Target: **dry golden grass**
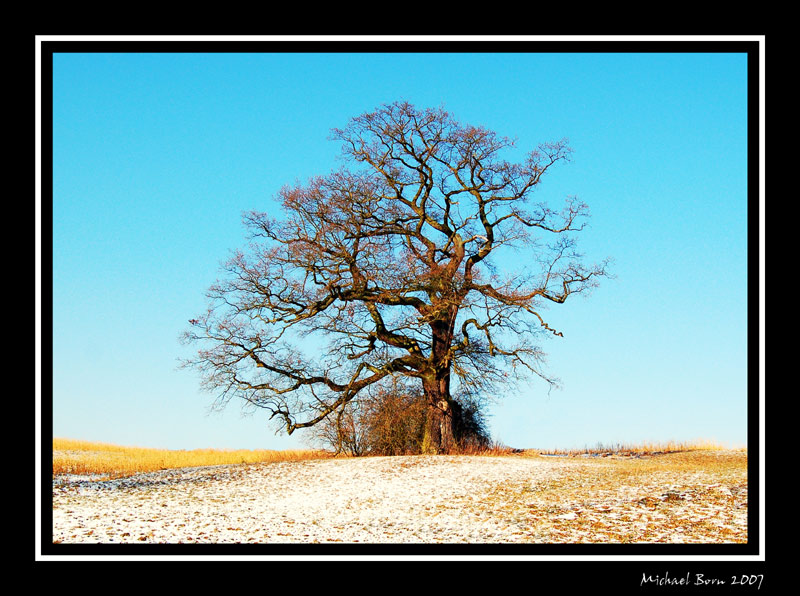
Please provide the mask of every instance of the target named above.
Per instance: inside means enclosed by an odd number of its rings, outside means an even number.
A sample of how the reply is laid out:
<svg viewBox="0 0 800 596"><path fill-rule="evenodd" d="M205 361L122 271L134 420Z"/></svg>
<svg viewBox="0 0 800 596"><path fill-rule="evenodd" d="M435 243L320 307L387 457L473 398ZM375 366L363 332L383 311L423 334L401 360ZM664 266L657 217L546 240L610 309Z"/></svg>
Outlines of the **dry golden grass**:
<svg viewBox="0 0 800 596"><path fill-rule="evenodd" d="M525 539L534 542L597 542L620 543L656 542L747 542L747 450L700 449L696 448L644 456L574 457L563 462L566 466L546 482L532 485L500 485L490 498L493 509L514 519L524 518L531 529Z"/></svg>
<svg viewBox="0 0 800 596"><path fill-rule="evenodd" d="M213 449L175 450L120 446L111 444L60 438L53 438L53 474L96 475L105 478L117 478L145 472L177 468L234 464L308 460L328 457L327 452L311 450L217 450Z"/></svg>
<svg viewBox="0 0 800 596"><path fill-rule="evenodd" d="M547 450L537 449L526 450L526 454L541 454L571 456L576 456L588 454L593 455L631 455L638 456L658 454L678 453L696 451L747 451L744 447L730 447L713 441L701 439L693 441L679 442L675 441L661 442L648 442L634 445L620 443L609 445L597 445L593 447L587 447L580 449L551 449Z"/></svg>

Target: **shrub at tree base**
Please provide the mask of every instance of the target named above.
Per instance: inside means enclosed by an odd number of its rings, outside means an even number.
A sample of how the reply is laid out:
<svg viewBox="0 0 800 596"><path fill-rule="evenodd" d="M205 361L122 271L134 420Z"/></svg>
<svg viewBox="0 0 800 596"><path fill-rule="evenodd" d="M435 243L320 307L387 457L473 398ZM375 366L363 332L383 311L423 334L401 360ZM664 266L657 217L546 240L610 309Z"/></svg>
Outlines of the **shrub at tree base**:
<svg viewBox="0 0 800 596"><path fill-rule="evenodd" d="M316 429L315 439L322 447L333 450L338 454L357 455L403 455L437 453L439 449L431 438L429 405L422 394L389 392L385 391L373 397L351 403L340 418L330 419ZM491 442L484 418L479 405L468 400L455 398L451 404L454 418L453 425L457 443L450 452L477 451L489 448Z"/></svg>

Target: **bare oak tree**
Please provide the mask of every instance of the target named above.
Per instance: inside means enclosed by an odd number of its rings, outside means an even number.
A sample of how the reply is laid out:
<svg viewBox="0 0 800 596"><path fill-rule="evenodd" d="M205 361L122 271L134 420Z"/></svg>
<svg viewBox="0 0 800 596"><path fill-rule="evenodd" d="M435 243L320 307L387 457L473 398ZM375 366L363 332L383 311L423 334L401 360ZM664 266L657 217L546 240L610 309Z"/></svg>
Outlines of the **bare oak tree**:
<svg viewBox="0 0 800 596"><path fill-rule="evenodd" d="M235 396L267 411L289 434L336 415L363 391L370 391L395 377L421 387L428 405L427 439L439 453L457 448L459 403L453 391L472 393L495 391L523 371L555 383L542 369L543 353L535 341L542 333L562 335L549 326L542 313L545 304L562 304L570 295L591 288L606 271L606 263L586 266L575 249L575 233L585 227L587 205L570 198L559 212L530 200L546 171L571 155L565 141L543 144L515 164L502 159L514 142L483 128L459 124L443 109L418 109L407 103L394 103L355 118L344 129L333 129L333 139L340 141L349 167L279 191L284 216L278 220L257 211L244 215L251 237L250 247L235 254L226 265L226 275L210 289L208 312L192 321L185 339L201 344L190 364L201 370L205 386L217 394L221 406ZM508 257L521 254L526 260L508 271Z"/></svg>

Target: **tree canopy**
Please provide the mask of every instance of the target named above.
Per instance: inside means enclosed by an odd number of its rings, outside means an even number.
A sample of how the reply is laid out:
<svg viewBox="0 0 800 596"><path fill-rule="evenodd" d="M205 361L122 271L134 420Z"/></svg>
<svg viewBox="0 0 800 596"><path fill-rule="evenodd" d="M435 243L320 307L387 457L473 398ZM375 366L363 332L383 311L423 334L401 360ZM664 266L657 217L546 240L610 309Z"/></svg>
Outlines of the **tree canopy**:
<svg viewBox="0 0 800 596"><path fill-rule="evenodd" d="M576 249L576 233L585 228L588 206L570 197L559 211L531 199L547 170L571 156L566 140L541 144L515 164L504 159L515 143L485 128L461 124L443 109L420 109L400 101L352 119L346 127L333 130L333 139L341 143L346 166L301 184L283 187L279 194L283 217L277 218L255 210L244 215L251 243L225 263L224 276L209 289L209 310L192 320L186 339L201 346L190 364L200 369L206 387L218 395L220 405L236 396L265 411L289 433L317 424L346 407L354 399L400 381L421 390L429 407L427 431L436 451L449 451L458 444L459 395L476 395L496 391L521 373L556 383L543 369L542 334L562 335L543 316L545 304L563 304L570 295L590 289L606 272L607 262L587 266Z"/></svg>

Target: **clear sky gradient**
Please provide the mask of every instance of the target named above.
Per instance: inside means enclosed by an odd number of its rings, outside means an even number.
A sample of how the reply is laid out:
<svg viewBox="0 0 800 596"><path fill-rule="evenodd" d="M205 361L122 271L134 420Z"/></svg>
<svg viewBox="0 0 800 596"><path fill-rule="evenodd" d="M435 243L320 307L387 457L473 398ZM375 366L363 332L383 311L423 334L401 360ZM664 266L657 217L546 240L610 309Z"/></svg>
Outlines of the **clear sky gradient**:
<svg viewBox="0 0 800 596"><path fill-rule="evenodd" d="M205 307L204 291L218 278L220 262L246 242L240 214L251 209L275 210L274 198L280 187L338 167L339 144L328 140L330 130L384 103L405 99L420 107L445 106L459 121L484 126L516 139L521 152L566 137L574 150L572 161L547 174L537 196L557 207L572 194L589 204L593 218L580 243L590 262L612 257L614 274L588 297L576 296L546 314L565 337L545 340L549 372L562 380L563 388L552 392L536 381L519 392L498 396L488 419L494 439L512 447L567 448L609 444L707 439L738 446L747 443L747 285L747 55L733 53L419 53L214 53L62 53L53 58L52 412L54 436L163 448L302 448L302 436L276 436L262 413L243 415L236 401L223 413L208 413L213 396L201 392L196 371L178 369L178 360L190 353L178 337Z"/></svg>

